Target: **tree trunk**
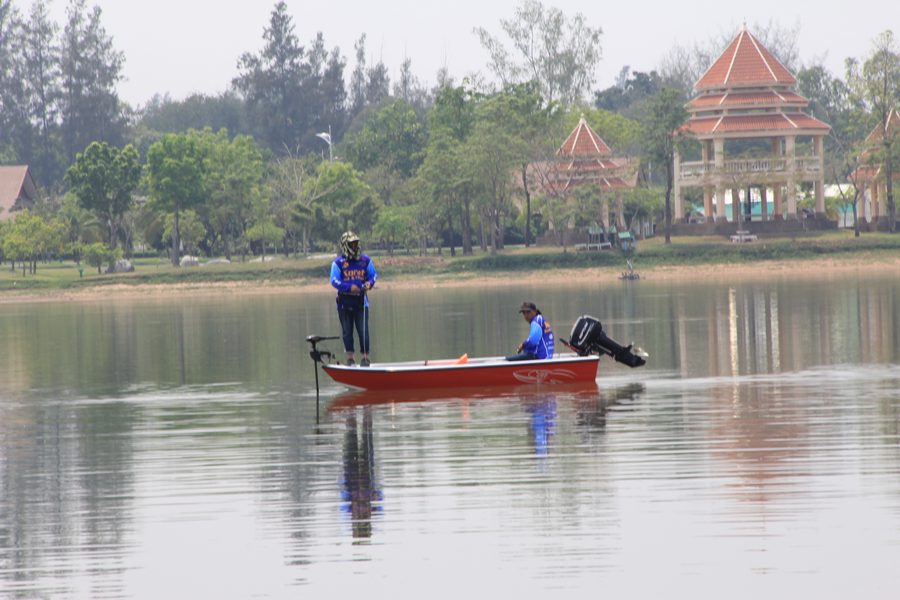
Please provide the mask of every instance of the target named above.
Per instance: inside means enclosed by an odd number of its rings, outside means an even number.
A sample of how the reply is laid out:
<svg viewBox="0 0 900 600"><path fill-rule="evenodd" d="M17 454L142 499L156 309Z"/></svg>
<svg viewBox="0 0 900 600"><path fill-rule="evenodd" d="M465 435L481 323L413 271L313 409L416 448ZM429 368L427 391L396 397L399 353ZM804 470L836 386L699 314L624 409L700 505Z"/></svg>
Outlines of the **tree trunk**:
<svg viewBox="0 0 900 600"><path fill-rule="evenodd" d="M531 197L527 179L527 163L522 165L521 173L522 181L526 202L526 209L524 233L524 243L526 248L531 245L530 229L531 215Z"/></svg>
<svg viewBox="0 0 900 600"><path fill-rule="evenodd" d="M177 208L175 209L173 222L172 243L172 264L177 267L180 263L179 258L180 239L179 238L179 212Z"/></svg>
<svg viewBox="0 0 900 600"><path fill-rule="evenodd" d="M451 257L456 257L456 253L452 215L452 214L448 216L449 243Z"/></svg>
<svg viewBox="0 0 900 600"><path fill-rule="evenodd" d="M467 198L464 202L463 222L461 227L462 233L462 237L463 255L473 255L472 240L470 202Z"/></svg>

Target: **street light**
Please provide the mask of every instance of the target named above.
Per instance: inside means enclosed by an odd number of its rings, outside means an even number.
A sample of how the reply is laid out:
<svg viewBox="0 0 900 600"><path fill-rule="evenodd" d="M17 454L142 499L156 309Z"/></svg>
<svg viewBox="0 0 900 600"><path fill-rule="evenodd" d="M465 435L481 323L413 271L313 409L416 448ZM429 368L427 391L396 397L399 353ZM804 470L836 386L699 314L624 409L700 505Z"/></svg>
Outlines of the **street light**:
<svg viewBox="0 0 900 600"><path fill-rule="evenodd" d="M329 161L333 161L332 146L331 128L329 125L329 132L323 132L316 134L316 136L326 142L328 146L329 150Z"/></svg>

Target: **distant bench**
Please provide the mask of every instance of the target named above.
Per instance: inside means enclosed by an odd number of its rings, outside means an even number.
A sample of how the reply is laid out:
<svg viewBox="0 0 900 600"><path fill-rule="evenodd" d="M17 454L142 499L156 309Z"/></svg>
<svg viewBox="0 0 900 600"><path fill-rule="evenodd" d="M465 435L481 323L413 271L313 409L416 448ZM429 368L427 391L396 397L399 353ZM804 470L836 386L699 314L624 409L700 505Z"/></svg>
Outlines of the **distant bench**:
<svg viewBox="0 0 900 600"><path fill-rule="evenodd" d="M613 245L609 242L593 242L589 243L576 244L575 247L576 250L598 250L611 249Z"/></svg>
<svg viewBox="0 0 900 600"><path fill-rule="evenodd" d="M732 243L744 243L748 242L757 241L758 237L752 234L748 231L738 230L735 235L730 236Z"/></svg>

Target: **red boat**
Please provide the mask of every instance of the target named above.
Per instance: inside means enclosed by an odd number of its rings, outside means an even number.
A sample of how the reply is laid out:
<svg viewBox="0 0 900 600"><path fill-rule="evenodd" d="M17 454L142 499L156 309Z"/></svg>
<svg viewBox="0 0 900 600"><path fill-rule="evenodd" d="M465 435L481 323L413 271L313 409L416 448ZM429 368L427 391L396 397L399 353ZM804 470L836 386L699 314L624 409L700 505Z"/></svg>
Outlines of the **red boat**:
<svg viewBox="0 0 900 600"><path fill-rule="evenodd" d="M546 386L595 382L600 355L608 355L616 361L633 368L644 366L647 354L631 345L622 346L604 334L599 319L584 315L573 325L571 342L563 339L558 340L577 353L560 355L551 359L520 361L508 361L503 357L468 359L467 354L457 359L372 364L366 367L325 362L334 358L333 352L317 349L317 343L338 338L313 335L306 338L311 345L310 357L335 381L351 387L368 390L436 389L533 385ZM316 369L316 387L318 395L318 369Z"/></svg>
<svg viewBox="0 0 900 600"><path fill-rule="evenodd" d="M507 361L502 357L469 359L465 356L458 359L388 363L374 363L369 367L323 364L322 369L336 382L356 388L371 390L382 390L503 386L518 386L531 384L552 385L593 382L597 374L599 356L580 356L572 353L547 360Z"/></svg>

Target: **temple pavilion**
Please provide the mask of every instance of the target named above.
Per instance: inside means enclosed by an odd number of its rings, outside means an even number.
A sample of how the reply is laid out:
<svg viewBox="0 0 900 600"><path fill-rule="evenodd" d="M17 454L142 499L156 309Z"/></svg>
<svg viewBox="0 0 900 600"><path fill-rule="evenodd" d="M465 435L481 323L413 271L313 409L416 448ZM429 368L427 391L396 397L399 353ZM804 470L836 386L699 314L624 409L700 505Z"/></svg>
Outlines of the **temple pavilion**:
<svg viewBox="0 0 900 600"><path fill-rule="evenodd" d="M700 142L700 160L685 161L679 154L675 154L674 221L685 220L684 193L686 188L698 187L703 189L704 214L707 221L751 220L750 190L758 187L761 210L755 220L797 219L797 186L805 182L813 183L816 213L824 216L824 140L831 126L804 113L809 101L795 91L797 79L744 27L694 86L698 95L685 106L691 116L681 131ZM726 214L726 200L730 196L732 215ZM770 188L774 197L770 213L768 195Z"/></svg>
<svg viewBox="0 0 900 600"><path fill-rule="evenodd" d="M555 159L550 165L534 166L543 172L543 192L558 195L566 195L579 186L593 184L598 189L601 199L601 213L598 217L601 224L606 231L611 225L620 230L626 228L622 194L625 190L635 187L637 171L632 160L621 157L615 157L612 150L582 116L576 126L556 152ZM611 195L615 200L615 223L609 221L609 199Z"/></svg>
<svg viewBox="0 0 900 600"><path fill-rule="evenodd" d="M884 171L884 164L875 162L875 158L882 145L885 132L895 139L900 139L900 114L895 110L891 110L885 120L885 126L877 125L867 137L864 144L866 148L860 158L861 166L853 173L861 193L862 204L860 217L871 223L876 223L884 217L888 217L886 175ZM893 165L892 178L896 185L900 180L900 165Z"/></svg>

